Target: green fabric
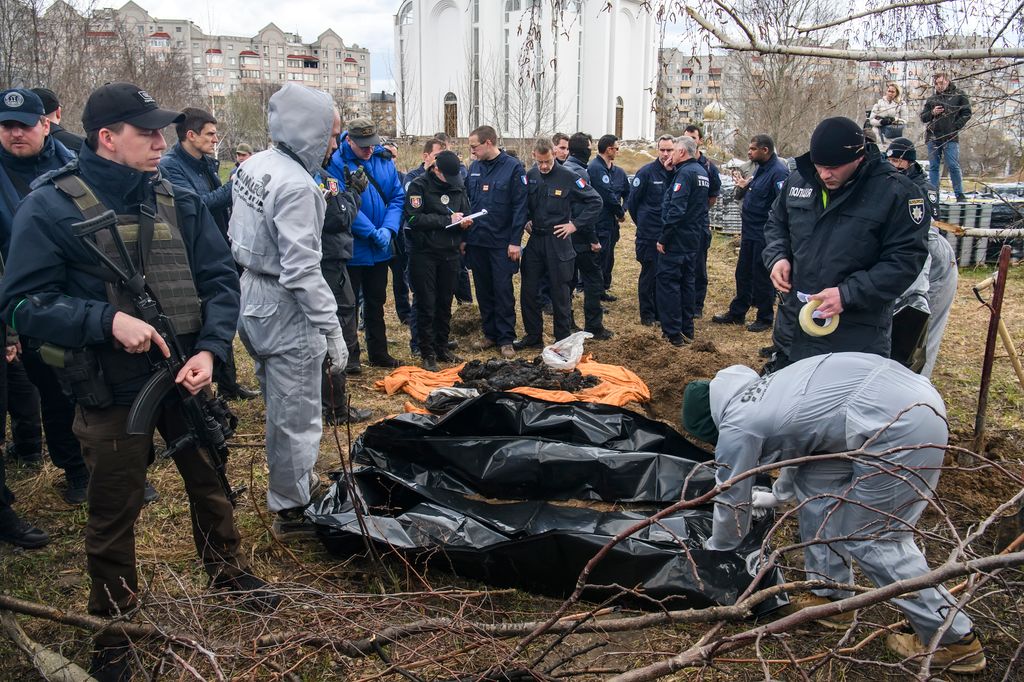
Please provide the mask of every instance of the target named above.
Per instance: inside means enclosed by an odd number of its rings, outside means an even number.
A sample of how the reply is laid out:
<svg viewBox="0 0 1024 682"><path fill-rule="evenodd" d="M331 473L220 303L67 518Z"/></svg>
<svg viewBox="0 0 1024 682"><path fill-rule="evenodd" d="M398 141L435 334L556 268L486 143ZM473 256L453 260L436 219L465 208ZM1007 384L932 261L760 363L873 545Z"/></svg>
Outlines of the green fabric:
<svg viewBox="0 0 1024 682"><path fill-rule="evenodd" d="M689 383L685 389L682 410L682 422L685 429L697 438L705 442L713 444L717 443L718 437L718 430L712 417L710 402L710 380L697 380Z"/></svg>

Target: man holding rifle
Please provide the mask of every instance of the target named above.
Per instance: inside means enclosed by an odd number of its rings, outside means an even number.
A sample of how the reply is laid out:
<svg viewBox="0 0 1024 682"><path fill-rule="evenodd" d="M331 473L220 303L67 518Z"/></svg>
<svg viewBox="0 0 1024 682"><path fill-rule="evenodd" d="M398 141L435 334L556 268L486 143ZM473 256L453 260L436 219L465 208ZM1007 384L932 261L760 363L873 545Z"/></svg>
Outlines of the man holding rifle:
<svg viewBox="0 0 1024 682"><path fill-rule="evenodd" d="M161 109L148 93L129 83L111 83L90 94L82 116L88 139L77 164L42 177L38 188L27 196L16 215L2 300L5 322L24 336L46 344L64 386L76 394L77 407L74 430L91 473L85 543L91 582L89 613L105 617L132 612L138 590L135 557L134 525L143 504L143 488L151 451L152 432L134 435L128 419L142 389L151 387L154 371L178 368L168 395L151 417L168 444L182 443L169 448L189 495L193 536L213 587L234 592L248 609L271 610L281 601L262 580L249 573L229 499L207 441L201 437L196 415L203 414L215 356L224 361L233 338L239 309L239 281L227 246L198 196L160 180L157 166L166 144L160 129L180 119L180 113ZM129 642L115 630L99 633L90 673L102 680L128 679ZM139 301L148 295L160 304L159 330L142 319ZM109 262L145 277L133 290L112 273ZM106 225L109 210L117 213L117 227ZM82 224L99 228L87 233Z"/></svg>

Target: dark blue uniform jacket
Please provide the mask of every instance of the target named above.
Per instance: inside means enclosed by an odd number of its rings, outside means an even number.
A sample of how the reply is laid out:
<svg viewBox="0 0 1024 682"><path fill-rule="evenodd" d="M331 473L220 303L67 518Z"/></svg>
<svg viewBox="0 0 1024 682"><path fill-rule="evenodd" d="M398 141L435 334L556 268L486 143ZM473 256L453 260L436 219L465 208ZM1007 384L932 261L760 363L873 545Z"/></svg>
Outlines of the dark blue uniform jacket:
<svg viewBox="0 0 1024 682"><path fill-rule="evenodd" d="M696 159L690 158L681 164L676 170L671 186L665 196L662 209L662 233L658 240L664 247L667 254L696 253L701 247L708 220L708 201L709 179L706 171Z"/></svg>
<svg viewBox="0 0 1024 682"><path fill-rule="evenodd" d="M763 164L759 165L753 177L741 195L743 200L742 211L742 239L764 240L764 226L768 219L770 210L790 173L788 166L773 153L771 158Z"/></svg>
<svg viewBox="0 0 1024 682"><path fill-rule="evenodd" d="M510 245L520 246L527 217L527 182L525 170L519 160L501 151L495 158L489 161L476 160L471 164L466 182L466 187L470 203L470 214L486 209L489 214L474 219L474 223L465 236L466 245L488 248L506 249Z"/></svg>
<svg viewBox="0 0 1024 682"><path fill-rule="evenodd" d="M634 177L627 204L629 212L636 226L636 240L656 241L660 238L662 229L662 209L666 191L671 187L675 169L666 169L658 159L642 167Z"/></svg>

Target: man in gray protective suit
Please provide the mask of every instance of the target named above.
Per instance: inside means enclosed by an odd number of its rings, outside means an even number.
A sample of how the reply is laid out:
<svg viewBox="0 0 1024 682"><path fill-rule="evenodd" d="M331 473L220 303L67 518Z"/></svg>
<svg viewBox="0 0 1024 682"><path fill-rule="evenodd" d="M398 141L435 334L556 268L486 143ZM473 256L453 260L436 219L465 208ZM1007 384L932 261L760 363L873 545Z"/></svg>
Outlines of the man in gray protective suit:
<svg viewBox="0 0 1024 682"><path fill-rule="evenodd" d="M345 368L347 352L337 314L337 304L321 270L321 234L327 203L313 176L336 147L341 128L340 116L327 93L288 83L269 101L269 128L274 147L252 156L237 172L233 185L233 205L229 231L234 259L246 269L241 279L241 309L240 336L253 357L266 404L266 448L270 477L267 499L269 509L277 514L272 528L279 538L313 533L303 513L320 481L314 472L322 431L321 400L321 365L326 353L335 368Z"/></svg>
<svg viewBox="0 0 1024 682"><path fill-rule="evenodd" d="M777 497L797 496L801 541L805 543L806 578L853 584L853 560L877 587L924 575L930 568L914 540L913 529L937 486L944 450L940 447L915 448L920 444L946 445L948 436L944 403L929 381L893 361L872 354L848 352L810 357L762 378L743 365L722 369L712 381L691 381L684 394L683 421L685 428L701 440L716 444L717 483L721 484L757 466L807 455L851 452L862 448L867 452L808 463L786 469L775 486ZM889 634L887 647L907 659L923 654L957 601L940 585L895 600L915 632ZM773 506L752 499L753 476L737 482L715 498L713 533L705 548L722 551L734 550L749 530L752 505ZM956 612L932 659L933 669L945 668L950 672L976 672L985 668L985 654L966 613ZM794 597L792 605L796 609L824 605L853 593L826 589ZM854 621L850 612L824 617L817 622L843 630ZM909 449L881 454L902 446Z"/></svg>

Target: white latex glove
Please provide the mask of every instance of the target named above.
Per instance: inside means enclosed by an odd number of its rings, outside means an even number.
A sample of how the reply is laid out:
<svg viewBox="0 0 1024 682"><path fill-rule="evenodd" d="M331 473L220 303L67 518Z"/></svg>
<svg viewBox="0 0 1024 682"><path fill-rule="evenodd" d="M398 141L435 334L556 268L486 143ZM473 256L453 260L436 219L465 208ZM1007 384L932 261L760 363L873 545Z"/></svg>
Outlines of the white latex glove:
<svg viewBox="0 0 1024 682"><path fill-rule="evenodd" d="M335 367L343 368L347 365L348 353L340 327L326 335L327 347L327 354L331 364Z"/></svg>
<svg viewBox="0 0 1024 682"><path fill-rule="evenodd" d="M752 509L772 509L781 505L783 501L776 497L770 490L765 488L755 487L752 492Z"/></svg>

